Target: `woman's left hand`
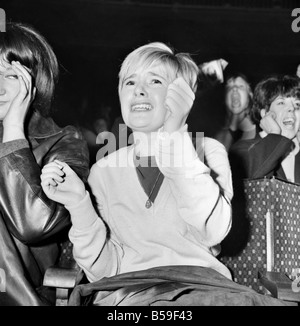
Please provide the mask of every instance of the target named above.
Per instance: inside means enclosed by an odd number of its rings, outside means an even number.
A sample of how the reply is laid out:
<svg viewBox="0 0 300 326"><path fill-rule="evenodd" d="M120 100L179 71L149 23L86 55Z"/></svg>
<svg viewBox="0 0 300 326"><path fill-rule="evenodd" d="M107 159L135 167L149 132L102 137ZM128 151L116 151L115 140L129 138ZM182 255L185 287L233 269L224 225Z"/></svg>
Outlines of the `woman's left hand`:
<svg viewBox="0 0 300 326"><path fill-rule="evenodd" d="M195 97L194 93L190 87L182 77L178 77L174 82L169 85L165 102L167 108L167 112L166 119L164 125L164 131L171 133L180 129L185 123L189 113L192 107Z"/></svg>

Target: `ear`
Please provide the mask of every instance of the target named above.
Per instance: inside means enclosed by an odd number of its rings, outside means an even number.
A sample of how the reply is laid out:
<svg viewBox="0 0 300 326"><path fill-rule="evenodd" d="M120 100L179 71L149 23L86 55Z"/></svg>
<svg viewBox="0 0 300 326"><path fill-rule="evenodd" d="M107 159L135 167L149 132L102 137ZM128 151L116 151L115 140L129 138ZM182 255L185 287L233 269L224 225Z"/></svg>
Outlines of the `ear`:
<svg viewBox="0 0 300 326"><path fill-rule="evenodd" d="M266 115L266 109L261 109L260 114L262 118Z"/></svg>

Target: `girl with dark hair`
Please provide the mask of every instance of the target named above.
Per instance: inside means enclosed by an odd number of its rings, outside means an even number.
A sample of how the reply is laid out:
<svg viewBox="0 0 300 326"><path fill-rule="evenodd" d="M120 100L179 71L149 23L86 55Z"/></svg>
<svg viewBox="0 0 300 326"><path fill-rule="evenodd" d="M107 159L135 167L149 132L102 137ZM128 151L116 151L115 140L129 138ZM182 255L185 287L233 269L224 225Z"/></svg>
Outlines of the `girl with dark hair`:
<svg viewBox="0 0 300 326"><path fill-rule="evenodd" d="M274 176L284 180L300 183L300 166L299 143L297 136L300 126L300 80L297 76L287 75L283 76L275 75L264 79L258 83L254 91L253 106L251 111L251 115L258 127L258 132L255 138L250 140L245 140L237 142L232 148L230 157L232 162L235 162L240 165L244 161L244 177L253 178L270 177Z"/></svg>
<svg viewBox="0 0 300 326"><path fill-rule="evenodd" d="M52 304L52 297L47 295L45 289L41 286L44 273L47 268L56 263L59 255L58 241L66 236L70 223L69 213L63 206L49 199L44 193L40 184L40 174L44 165L56 159L66 160L77 172L80 178L85 180L87 176L89 163L86 143L75 128L71 126L59 128L49 116L56 83L58 79L59 71L57 59L51 47L42 35L30 26L19 23L7 23L6 32L0 33L0 247L0 269L4 271L6 280L5 291L0 292L0 305L47 305Z"/></svg>

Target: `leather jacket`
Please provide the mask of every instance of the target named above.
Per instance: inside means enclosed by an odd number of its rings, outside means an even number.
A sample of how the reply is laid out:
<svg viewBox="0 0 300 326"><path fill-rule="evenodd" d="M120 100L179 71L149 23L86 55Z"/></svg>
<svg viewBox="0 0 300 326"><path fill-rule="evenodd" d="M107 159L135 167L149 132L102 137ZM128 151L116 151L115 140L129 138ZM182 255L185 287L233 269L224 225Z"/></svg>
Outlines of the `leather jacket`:
<svg viewBox="0 0 300 326"><path fill-rule="evenodd" d="M51 118L45 118L35 111L32 115L25 131L27 140L23 139L2 143L3 127L0 121L0 305L12 306L31 306L50 305L54 304L54 298L50 289L48 294L42 284L44 273L47 268L57 262L60 253L58 243L67 237L71 222L68 211L61 205L47 198L42 189L40 177L42 167L55 159L67 162L85 183L89 172L89 155L86 142L74 127L68 126L59 128Z"/></svg>

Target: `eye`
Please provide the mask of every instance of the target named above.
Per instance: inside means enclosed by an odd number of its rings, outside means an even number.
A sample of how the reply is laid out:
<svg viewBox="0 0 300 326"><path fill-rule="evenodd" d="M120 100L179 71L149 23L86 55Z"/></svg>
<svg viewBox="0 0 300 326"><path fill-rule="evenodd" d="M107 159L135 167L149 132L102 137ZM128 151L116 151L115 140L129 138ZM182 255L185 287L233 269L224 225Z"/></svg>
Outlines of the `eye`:
<svg viewBox="0 0 300 326"><path fill-rule="evenodd" d="M300 108L300 102L295 102L294 105L297 110L299 110Z"/></svg>
<svg viewBox="0 0 300 326"><path fill-rule="evenodd" d="M14 80L17 79L18 79L18 75L14 74L9 74L5 76L5 78Z"/></svg>
<svg viewBox="0 0 300 326"><path fill-rule="evenodd" d="M162 82L158 79L152 79L152 83L155 84L162 84Z"/></svg>
<svg viewBox="0 0 300 326"><path fill-rule="evenodd" d="M135 84L133 80L127 80L125 83L126 86L131 86Z"/></svg>

